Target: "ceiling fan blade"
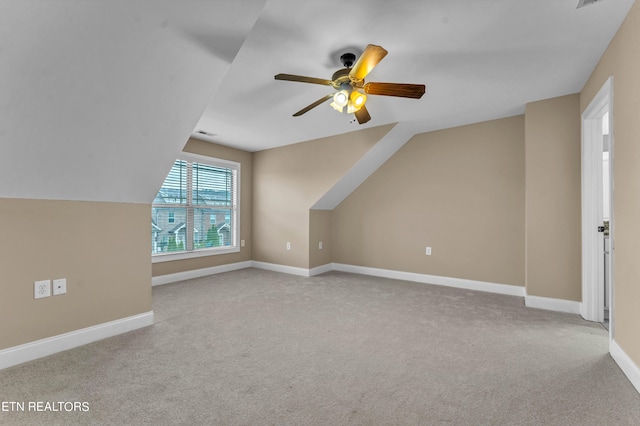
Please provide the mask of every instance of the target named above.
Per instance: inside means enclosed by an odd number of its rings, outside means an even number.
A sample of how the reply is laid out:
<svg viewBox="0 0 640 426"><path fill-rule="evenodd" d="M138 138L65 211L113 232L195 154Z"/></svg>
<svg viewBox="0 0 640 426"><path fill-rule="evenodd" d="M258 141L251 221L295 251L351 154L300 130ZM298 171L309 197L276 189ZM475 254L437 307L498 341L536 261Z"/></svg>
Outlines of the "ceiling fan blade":
<svg viewBox="0 0 640 426"><path fill-rule="evenodd" d="M300 82L317 84L326 85L332 85L333 81L324 79L303 76L288 74L281 74L274 75L275 80L282 80Z"/></svg>
<svg viewBox="0 0 640 426"><path fill-rule="evenodd" d="M419 99L423 96L426 90L425 85L421 84L388 83L372 82L367 82L363 88L366 94L392 96Z"/></svg>
<svg viewBox="0 0 640 426"><path fill-rule="evenodd" d="M368 112L368 111L364 105L359 109L359 110L354 113L355 116L358 121L359 124L363 124L367 122L372 118Z"/></svg>
<svg viewBox="0 0 640 426"><path fill-rule="evenodd" d="M305 113L321 104L325 102L333 97L334 96L330 94L325 96L311 104L299 111L292 115L295 117L299 116Z"/></svg>
<svg viewBox="0 0 640 426"><path fill-rule="evenodd" d="M380 46L369 44L365 49L354 65L349 74L352 81L358 82L363 80L366 76L388 53L385 49Z"/></svg>

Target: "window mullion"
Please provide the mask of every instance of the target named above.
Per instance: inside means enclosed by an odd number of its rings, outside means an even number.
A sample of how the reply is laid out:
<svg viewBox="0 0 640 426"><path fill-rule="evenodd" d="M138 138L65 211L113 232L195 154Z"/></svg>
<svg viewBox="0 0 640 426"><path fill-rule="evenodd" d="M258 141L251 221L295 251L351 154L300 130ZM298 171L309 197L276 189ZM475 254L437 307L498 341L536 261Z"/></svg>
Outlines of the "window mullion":
<svg viewBox="0 0 640 426"><path fill-rule="evenodd" d="M188 161L187 166L187 180L186 184L187 192L186 232L186 245L185 249L189 251L193 250L193 241L194 217L193 200L192 175L193 171L192 169L193 163Z"/></svg>

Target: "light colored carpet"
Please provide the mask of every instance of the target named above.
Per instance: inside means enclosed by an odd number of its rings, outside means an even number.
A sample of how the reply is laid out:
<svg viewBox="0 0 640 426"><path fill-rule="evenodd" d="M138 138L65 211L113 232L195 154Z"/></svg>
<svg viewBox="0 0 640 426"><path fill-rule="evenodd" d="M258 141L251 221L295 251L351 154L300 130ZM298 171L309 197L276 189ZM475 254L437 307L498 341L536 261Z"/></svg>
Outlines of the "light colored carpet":
<svg viewBox="0 0 640 426"><path fill-rule="evenodd" d="M156 325L0 371L0 401L85 401L91 405L87 413L30 413L0 412L0 424L60 425L79 424L136 425L141 424L230 425L640 425L640 396L607 353L608 337L602 326L581 320L578 316L525 308L521 298L334 272L311 278L249 269L153 288Z"/></svg>

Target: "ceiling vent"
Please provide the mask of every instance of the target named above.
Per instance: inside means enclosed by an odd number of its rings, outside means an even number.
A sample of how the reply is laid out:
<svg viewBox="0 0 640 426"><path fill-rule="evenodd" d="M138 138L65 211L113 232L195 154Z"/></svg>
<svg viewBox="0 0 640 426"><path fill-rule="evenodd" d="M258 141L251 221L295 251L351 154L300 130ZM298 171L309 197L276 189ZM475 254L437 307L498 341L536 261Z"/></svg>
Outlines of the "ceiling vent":
<svg viewBox="0 0 640 426"><path fill-rule="evenodd" d="M581 8L587 6L596 2L600 0L579 0L577 7L577 8Z"/></svg>

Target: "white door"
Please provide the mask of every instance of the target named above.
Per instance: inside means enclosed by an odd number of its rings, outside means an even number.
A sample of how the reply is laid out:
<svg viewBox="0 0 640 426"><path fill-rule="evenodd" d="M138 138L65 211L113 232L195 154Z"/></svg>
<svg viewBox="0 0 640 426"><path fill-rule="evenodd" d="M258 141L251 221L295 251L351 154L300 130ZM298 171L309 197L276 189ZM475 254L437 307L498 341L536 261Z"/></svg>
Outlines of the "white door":
<svg viewBox="0 0 640 426"><path fill-rule="evenodd" d="M613 129L612 92L613 79L609 78L582 115L582 296L581 315L587 320L601 322L605 321L605 308L609 307L610 330L613 330L613 275L612 271L614 214L613 209Z"/></svg>
<svg viewBox="0 0 640 426"><path fill-rule="evenodd" d="M611 169L610 165L611 145L609 111L602 118L603 149L602 158L602 217L604 228L603 236L604 266L604 272L603 276L604 284L604 290L603 294L604 300L604 322L608 328L610 297L610 277L611 265L610 261L611 257L610 234L611 206Z"/></svg>

